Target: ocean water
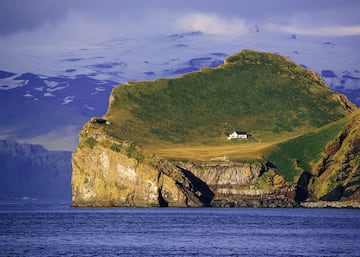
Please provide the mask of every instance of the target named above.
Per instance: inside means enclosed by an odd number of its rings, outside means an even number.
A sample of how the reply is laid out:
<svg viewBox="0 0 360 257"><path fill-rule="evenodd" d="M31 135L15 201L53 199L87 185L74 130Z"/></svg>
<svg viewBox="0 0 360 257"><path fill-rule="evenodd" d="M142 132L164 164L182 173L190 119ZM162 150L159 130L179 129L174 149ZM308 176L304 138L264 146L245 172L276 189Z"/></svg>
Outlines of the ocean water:
<svg viewBox="0 0 360 257"><path fill-rule="evenodd" d="M0 202L0 256L348 256L360 256L360 209L250 209L240 208L228 209L206 208L131 208L85 209L70 208L68 203L43 203L28 201Z"/></svg>

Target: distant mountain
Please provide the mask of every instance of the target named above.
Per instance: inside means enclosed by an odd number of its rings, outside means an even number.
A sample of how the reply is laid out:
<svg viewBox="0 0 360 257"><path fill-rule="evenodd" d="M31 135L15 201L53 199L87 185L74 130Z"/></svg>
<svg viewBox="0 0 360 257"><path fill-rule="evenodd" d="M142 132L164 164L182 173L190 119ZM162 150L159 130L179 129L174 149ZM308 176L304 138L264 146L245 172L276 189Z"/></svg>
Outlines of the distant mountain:
<svg viewBox="0 0 360 257"><path fill-rule="evenodd" d="M81 75L70 77L51 77L29 73L19 75L5 72L1 72L0 87L0 121L0 138L10 138L20 141L40 143L48 148L57 149L65 149L72 150L77 143L76 134L81 128L82 124L90 117L104 114L109 95L116 82L105 80L98 80L89 76Z"/></svg>
<svg viewBox="0 0 360 257"><path fill-rule="evenodd" d="M120 39L102 44L103 49L112 49L111 53L94 54L90 49L83 49L71 56L61 56L50 70L57 70L56 75L49 76L44 68L44 74L38 74L29 72L21 73L16 73L10 70L0 70L0 120L5 121L0 123L0 138L16 140L20 142L32 143L44 145L47 149L58 150L74 150L78 141L77 136L83 125L90 117L101 116L106 112L110 93L113 87L126 81L137 81L176 77L183 74L199 70L205 67L217 67L223 63L231 48L227 47L224 51L218 51L218 48L206 48L198 53L200 38L205 37L201 32L196 31L169 35L151 40L151 44L161 48L164 53L160 56L152 56L153 52L149 53L133 40L127 39ZM317 70L332 89L346 95L355 105L360 106L359 71L353 67L346 67L346 72L340 69L332 70L319 64ZM284 49L292 59L300 59L301 63L311 66L317 64L316 60L323 58L305 56L300 45L293 45L294 49ZM132 51L121 51L116 47L124 44L130 49L138 49L134 52L145 51L143 55L133 56ZM316 45L314 49L326 49L330 46L335 48L330 41L323 44ZM296 35L290 35L289 39L295 43L299 41Z"/></svg>
<svg viewBox="0 0 360 257"><path fill-rule="evenodd" d="M20 144L11 140L0 140L0 198L10 199L17 198L58 199L67 200L71 200L71 189L70 185L71 175L71 152L61 151L48 151L40 145L24 144Z"/></svg>
<svg viewBox="0 0 360 257"><path fill-rule="evenodd" d="M322 70L321 73L322 76L329 86L331 88L336 91L344 94L354 103L359 107L360 107L360 90L359 86L360 80L360 74L358 70L353 71L355 72L345 71L341 73L343 74L337 74L334 72L330 70Z"/></svg>

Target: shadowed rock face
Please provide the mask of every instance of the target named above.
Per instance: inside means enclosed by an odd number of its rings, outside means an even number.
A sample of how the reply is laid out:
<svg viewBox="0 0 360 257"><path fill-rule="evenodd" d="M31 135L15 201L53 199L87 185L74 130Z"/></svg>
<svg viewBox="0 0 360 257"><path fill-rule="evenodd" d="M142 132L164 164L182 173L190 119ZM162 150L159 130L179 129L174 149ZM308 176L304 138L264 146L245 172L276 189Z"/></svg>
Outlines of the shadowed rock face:
<svg viewBox="0 0 360 257"><path fill-rule="evenodd" d="M336 188L324 196L320 198L320 200L327 201L336 201L340 200L344 193L344 187L340 185L339 184Z"/></svg>
<svg viewBox="0 0 360 257"><path fill-rule="evenodd" d="M295 201L298 202L304 201L305 200L309 197L308 186L309 182L312 177L311 173L305 172L303 173L302 173L299 179L296 189Z"/></svg>

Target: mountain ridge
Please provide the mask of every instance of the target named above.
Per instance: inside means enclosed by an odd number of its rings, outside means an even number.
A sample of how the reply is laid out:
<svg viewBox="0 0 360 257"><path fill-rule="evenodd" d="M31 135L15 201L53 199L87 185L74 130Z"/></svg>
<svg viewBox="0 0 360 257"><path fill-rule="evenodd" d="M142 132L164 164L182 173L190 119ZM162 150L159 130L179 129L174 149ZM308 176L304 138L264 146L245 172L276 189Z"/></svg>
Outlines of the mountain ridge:
<svg viewBox="0 0 360 257"><path fill-rule="evenodd" d="M0 174L1 178L0 185L0 199L18 199L24 197L42 199L49 199L68 200L71 195L70 181L71 179L71 152L67 151L48 151L42 145L22 144L12 140L0 140Z"/></svg>

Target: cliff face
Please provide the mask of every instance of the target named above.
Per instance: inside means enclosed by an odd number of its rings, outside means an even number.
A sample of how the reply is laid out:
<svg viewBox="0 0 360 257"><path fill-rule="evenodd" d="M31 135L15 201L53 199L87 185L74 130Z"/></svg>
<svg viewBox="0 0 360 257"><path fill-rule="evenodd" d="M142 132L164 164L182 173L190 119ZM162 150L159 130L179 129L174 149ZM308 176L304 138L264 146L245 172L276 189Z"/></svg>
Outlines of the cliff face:
<svg viewBox="0 0 360 257"><path fill-rule="evenodd" d="M295 186L288 183L273 169L265 164L259 163L213 162L190 162L186 163L182 162L176 164L184 169L191 171L191 173L202 181L206 183L214 194L211 205L218 207L293 207L296 205L295 198Z"/></svg>
<svg viewBox="0 0 360 257"><path fill-rule="evenodd" d="M172 206L183 207L192 206L194 207L208 205L209 200L204 199L204 195L182 171L180 168L164 160L143 153L142 149L129 142L119 140L99 133L105 125L99 124L97 119L93 119L85 127L81 135L81 141L78 148L73 154L72 162L73 166L72 186L73 190L73 206L124 206L149 207L153 206L162 207Z"/></svg>
<svg viewBox="0 0 360 257"><path fill-rule="evenodd" d="M220 207L229 206L294 206L293 196L287 193L293 191L291 186L280 180L274 182L272 170L260 164L244 164L229 162L198 163L194 162L170 162L162 158L146 153L139 147L132 143L109 136L104 131L110 125L99 121L95 118L86 124L80 135L80 143L77 150L73 154L72 158L73 172L72 179L73 199L73 206L87 206L98 207L102 206L147 207L189 207L216 206ZM272 185L267 187L260 185L263 189L259 189L259 183L269 184L264 174L270 174Z"/></svg>
<svg viewBox="0 0 360 257"><path fill-rule="evenodd" d="M106 206L141 207L201 207L205 206L224 207L291 207L298 206L298 202L307 200L316 201L322 200L331 201L345 200L358 202L360 198L359 182L360 178L359 158L360 148L360 115L357 115L336 138L327 145L322 159L312 165L313 169L312 173L303 173L296 183L290 183L277 172L276 168L270 163L240 163L228 161L208 162L198 162L194 161L184 162L171 162L147 152L133 143L109 135L108 128L113 124L106 124L105 120L94 118L85 125L80 135L80 143L72 158L73 170L72 180L73 198L73 206L83 206L102 207ZM357 206L350 202L350 206Z"/></svg>
<svg viewBox="0 0 360 257"><path fill-rule="evenodd" d="M226 190L233 187L237 187L247 185L255 182L266 169L260 163L256 164L241 163L231 162L189 162L187 163L178 163L177 165L183 168L192 172L196 176L208 184L214 190L218 189L220 191L222 188L224 193L231 192Z"/></svg>
<svg viewBox="0 0 360 257"><path fill-rule="evenodd" d="M135 156L131 156L130 151L136 151L132 145L129 145L125 142L118 142L106 136L94 136L88 138L73 154L72 162L73 166L72 186L73 190L73 206L133 206L142 207L161 206L165 205L172 206L186 206L186 200L183 194L179 190L174 181L151 165L142 161Z"/></svg>
<svg viewBox="0 0 360 257"><path fill-rule="evenodd" d="M80 142L77 149L73 154L73 173L72 182L74 206L195 206L212 206L293 207L306 200L340 200L358 195L359 175L359 123L355 121L343 133L339 133L351 117L358 117L356 107L342 95L332 92L315 72L309 71L285 58L274 54L245 50L228 58L225 64L213 69L205 69L173 79L162 79L151 81L131 82L113 89L110 99L109 108L104 118L94 118L86 124L80 134ZM249 133L249 138L240 142L229 142L224 135L231 129L240 128ZM249 163L239 163L231 160L247 160ZM261 99L255 105L253 99ZM222 156L231 156L222 160Z"/></svg>
<svg viewBox="0 0 360 257"><path fill-rule="evenodd" d="M347 200L360 200L360 115L356 115L353 119L345 128L327 147L325 151L324 156L314 167L314 176L310 183L309 187L312 198L317 199L330 201Z"/></svg>
<svg viewBox="0 0 360 257"><path fill-rule="evenodd" d="M21 144L11 140L0 140L0 198L10 199L15 198L25 197L44 199L57 199L66 200L70 199L71 195L70 178L71 180L71 167L70 163L71 157L71 152L59 151L49 151L39 145L25 144Z"/></svg>

